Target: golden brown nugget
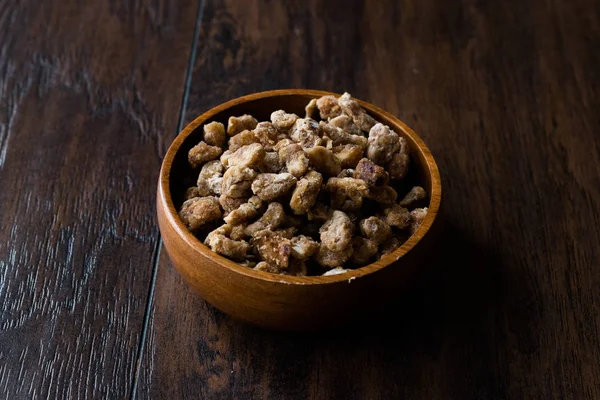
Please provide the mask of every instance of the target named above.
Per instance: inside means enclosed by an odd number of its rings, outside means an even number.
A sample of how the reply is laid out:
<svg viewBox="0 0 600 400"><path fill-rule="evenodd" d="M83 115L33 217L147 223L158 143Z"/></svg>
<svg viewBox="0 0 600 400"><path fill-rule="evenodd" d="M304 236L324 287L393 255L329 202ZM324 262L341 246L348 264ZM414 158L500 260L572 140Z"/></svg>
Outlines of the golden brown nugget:
<svg viewBox="0 0 600 400"><path fill-rule="evenodd" d="M299 118L298 115L291 113L287 113L283 110L277 110L271 114L270 118L273 125L280 131L284 132L289 130Z"/></svg>
<svg viewBox="0 0 600 400"><path fill-rule="evenodd" d="M330 249L334 251L341 251L347 248L350 244L352 237L354 225L348 216L343 211L334 210L332 217L319 229L321 242L327 246Z"/></svg>
<svg viewBox="0 0 600 400"><path fill-rule="evenodd" d="M363 150L360 146L352 144L348 144L332 148L335 157L339 163L341 167L346 169L351 168L355 168L363 156Z"/></svg>
<svg viewBox="0 0 600 400"><path fill-rule="evenodd" d="M296 258L301 260L305 260L312 256L319 249L319 244L307 236L302 235L298 235L291 238L291 242L292 246L291 251L291 255Z"/></svg>
<svg viewBox="0 0 600 400"><path fill-rule="evenodd" d="M310 118L314 119L318 117L317 112L318 112L317 105L317 99L311 99L310 101L305 108L305 118Z"/></svg>
<svg viewBox="0 0 600 400"><path fill-rule="evenodd" d="M385 222L389 225L400 229L404 229L408 228L412 221L411 216L409 210L403 207L398 204L395 204L390 207L388 207L383 210Z"/></svg>
<svg viewBox="0 0 600 400"><path fill-rule="evenodd" d="M223 209L224 215L228 214L239 207L243 204L247 202L248 198L243 197L241 198L236 198L230 197L226 195L221 194L219 198L219 203Z"/></svg>
<svg viewBox="0 0 600 400"><path fill-rule="evenodd" d="M284 208L281 204L276 202L273 202L268 205L267 209L260 219L246 227L245 232L247 236L254 236L258 232L264 229L274 230L279 227L284 223L286 216Z"/></svg>
<svg viewBox="0 0 600 400"><path fill-rule="evenodd" d="M208 145L215 146L223 148L225 144L226 140L225 128L223 124L219 122L214 121L204 125L203 130L203 136L204 140Z"/></svg>
<svg viewBox="0 0 600 400"><path fill-rule="evenodd" d="M323 181L322 175L315 171L309 171L303 178L298 181L292 195L290 202L290 207L295 215L302 215L307 213L315 203L319 194Z"/></svg>
<svg viewBox="0 0 600 400"><path fill-rule="evenodd" d="M410 228L410 232L411 234L415 233L418 228L419 228L426 216L428 211L427 207L423 208L417 208L411 211L411 217L412 219Z"/></svg>
<svg viewBox="0 0 600 400"><path fill-rule="evenodd" d="M409 169L410 163L410 152L407 140L403 137L399 136L399 147L398 152L394 153L386 168L390 175L390 179L395 180L399 180L403 179L406 175Z"/></svg>
<svg viewBox="0 0 600 400"><path fill-rule="evenodd" d="M363 149L366 149L368 145L368 139L361 135L354 135L347 132L337 127L327 123L323 121L319 121L319 125L324 135L327 135L332 141L332 145L337 146L347 144L354 144L359 146Z"/></svg>
<svg viewBox="0 0 600 400"><path fill-rule="evenodd" d="M187 228L192 232L196 231L205 224L220 218L222 214L217 198L213 197L195 197L184 202L179 212L179 216Z"/></svg>
<svg viewBox="0 0 600 400"><path fill-rule="evenodd" d="M234 136L239 133L245 130L253 130L257 126L258 122L255 118L250 115L246 114L238 117L230 117L228 120L227 134L230 136Z"/></svg>
<svg viewBox="0 0 600 400"><path fill-rule="evenodd" d="M228 167L236 166L241 167L257 168L263 162L265 155L265 151L262 145L258 143L252 143L254 144L246 145L241 147L228 157Z"/></svg>
<svg viewBox="0 0 600 400"><path fill-rule="evenodd" d="M285 164L280 158L278 152L274 151L266 151L262 164L259 166L259 170L264 173L278 173L282 172L283 168L284 168Z"/></svg>
<svg viewBox="0 0 600 400"><path fill-rule="evenodd" d="M383 165L391 160L394 153L399 149L400 142L399 136L387 126L377 122L369 132L367 152L367 157L376 164Z"/></svg>
<svg viewBox="0 0 600 400"><path fill-rule="evenodd" d="M252 196L248 201L248 202L241 205L236 209L231 211L223 220L228 224L233 225L237 225L245 223L253 219L258 216L261 211L263 207L263 201L256 196Z"/></svg>
<svg viewBox="0 0 600 400"><path fill-rule="evenodd" d="M302 147L299 144L293 143L278 150L279 158L285 163L287 171L288 172L298 178L305 174L308 169L309 165L309 161L304 152Z"/></svg>
<svg viewBox="0 0 600 400"><path fill-rule="evenodd" d="M321 118L326 120L332 118L336 117L342 113L338 100L335 96L331 95L326 95L316 100L316 106L319 111Z"/></svg>
<svg viewBox="0 0 600 400"><path fill-rule="evenodd" d="M387 184L389 180L389 176L385 169L378 165L373 162L367 158L362 158L357 164L354 173L354 178L363 180L367 184L369 188L379 187L383 186Z"/></svg>
<svg viewBox="0 0 600 400"><path fill-rule="evenodd" d="M269 263L265 261L261 261L253 268L254 270L259 271L267 272L275 274L279 274L283 271L282 270L281 268L275 265Z"/></svg>
<svg viewBox="0 0 600 400"><path fill-rule="evenodd" d="M257 177L257 173L253 170L247 167L233 166L227 170L223 176L221 191L222 195L234 198L250 197L251 193L251 187L255 178Z"/></svg>
<svg viewBox="0 0 600 400"><path fill-rule="evenodd" d="M328 125L339 128L343 131L351 135L360 136L364 136L363 132L354 122L351 116L343 114L329 120Z"/></svg>
<svg viewBox="0 0 600 400"><path fill-rule="evenodd" d="M233 240L227 237L231 232L231 226L224 225L216 229L208 234L205 240L205 244L213 251L217 253L235 260L241 261L245 259L250 247L248 243L244 241L239 241Z"/></svg>
<svg viewBox="0 0 600 400"><path fill-rule="evenodd" d="M288 173L273 174L271 173L260 173L252 183L252 190L255 195L266 201L271 201L285 194L296 184L297 180L294 176Z"/></svg>
<svg viewBox="0 0 600 400"><path fill-rule="evenodd" d="M352 255L353 251L352 246L349 246L345 249L341 251L334 251L328 248L325 244L321 243L318 251L313 258L317 261L318 264L324 267L333 268L340 267L346 263Z"/></svg>
<svg viewBox="0 0 600 400"><path fill-rule="evenodd" d="M362 234L366 237L374 242L378 245L384 242L392 235L392 231L390 226L384 221L377 217L373 216L364 219L360 221L359 226Z"/></svg>
<svg viewBox="0 0 600 400"><path fill-rule="evenodd" d="M337 176L341 170L341 166L339 162L335 157L332 151L322 146L315 146L311 148L305 148L305 152L310 162L315 168L317 170L323 174L329 176Z"/></svg>
<svg viewBox="0 0 600 400"><path fill-rule="evenodd" d="M253 131L248 130L244 130L244 131L229 139L228 146L228 150L232 153L239 149L240 147L248 145L255 143L261 143L261 141L257 134Z"/></svg>
<svg viewBox="0 0 600 400"><path fill-rule="evenodd" d="M261 259L282 269L287 269L291 252L291 241L265 228L264 230L257 232L251 240L258 252Z"/></svg>
<svg viewBox="0 0 600 400"><path fill-rule="evenodd" d="M415 186L409 191L399 203L403 207L410 207L421 201L426 199L427 197L426 191L420 186Z"/></svg>
<svg viewBox="0 0 600 400"><path fill-rule="evenodd" d="M354 123L363 131L368 132L375 125L376 121L362 108L358 102L351 97L349 93L345 92L338 100L338 103L343 113L352 117Z"/></svg>
<svg viewBox="0 0 600 400"><path fill-rule="evenodd" d="M222 177L224 168L220 160L214 160L208 162L202 166L202 168L197 180L198 196L205 196L218 195L221 193Z"/></svg>
<svg viewBox="0 0 600 400"><path fill-rule="evenodd" d="M300 118L295 121L293 126L290 131L289 135L290 139L299 144L304 148L310 148L318 145L321 143L320 134L320 130L319 125L316 121L309 118Z"/></svg>
<svg viewBox="0 0 600 400"><path fill-rule="evenodd" d="M379 203L383 205L391 205L395 204L398 196L396 191L390 185L386 185L381 187L375 187L370 189L368 194L366 197Z"/></svg>
<svg viewBox="0 0 600 400"><path fill-rule="evenodd" d="M278 137L280 133L276 126L270 122L259 122L253 131L261 144L262 144L265 150L272 150L274 145L278 142Z"/></svg>
<svg viewBox="0 0 600 400"><path fill-rule="evenodd" d="M202 140L200 143L189 150L188 155L188 161L190 165L193 169L196 169L206 162L214 160L220 156L223 151L220 147L214 146L209 145Z"/></svg>

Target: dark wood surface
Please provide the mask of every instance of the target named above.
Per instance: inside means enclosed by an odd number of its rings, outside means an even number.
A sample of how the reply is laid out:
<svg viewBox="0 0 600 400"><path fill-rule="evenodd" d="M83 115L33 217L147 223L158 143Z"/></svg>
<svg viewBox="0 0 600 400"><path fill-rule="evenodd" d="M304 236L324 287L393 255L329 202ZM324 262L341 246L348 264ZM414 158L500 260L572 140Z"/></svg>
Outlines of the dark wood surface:
<svg viewBox="0 0 600 400"><path fill-rule="evenodd" d="M3 1L0 9L0 398L122 398L137 388L136 398L384 399L388 398L477 399L600 399L600 52L600 3L594 0L458 1L265 1L147 2ZM154 209L155 182L162 153L175 134L180 110L186 121L230 98L260 90L299 87L348 92L398 115L424 139L437 158L444 184L444 229L427 268L411 290L367 322L338 331L309 336L278 334L243 325L215 310L190 291L171 266L164 252L154 252L158 240ZM202 14L188 101L181 109L198 5Z"/></svg>

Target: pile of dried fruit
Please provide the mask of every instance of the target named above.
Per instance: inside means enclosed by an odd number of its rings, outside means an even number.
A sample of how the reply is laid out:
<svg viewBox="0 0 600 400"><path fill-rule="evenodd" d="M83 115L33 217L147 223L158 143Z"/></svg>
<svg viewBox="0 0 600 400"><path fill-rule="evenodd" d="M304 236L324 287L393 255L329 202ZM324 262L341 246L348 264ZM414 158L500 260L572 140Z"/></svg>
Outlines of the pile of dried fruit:
<svg viewBox="0 0 600 400"><path fill-rule="evenodd" d="M272 113L270 122L259 122L250 115L229 118L227 129L221 122L212 122L203 126L203 140L188 152L189 165L198 173L197 185L187 189L179 214L185 225L215 252L256 270L289 275L330 275L366 265L395 250L418 228L427 212L425 189L415 185L398 201L398 192L393 186L404 179L410 168L410 154L406 139L388 127L375 120L346 92L342 97L326 96L313 100L307 105L305 119L278 109Z"/></svg>

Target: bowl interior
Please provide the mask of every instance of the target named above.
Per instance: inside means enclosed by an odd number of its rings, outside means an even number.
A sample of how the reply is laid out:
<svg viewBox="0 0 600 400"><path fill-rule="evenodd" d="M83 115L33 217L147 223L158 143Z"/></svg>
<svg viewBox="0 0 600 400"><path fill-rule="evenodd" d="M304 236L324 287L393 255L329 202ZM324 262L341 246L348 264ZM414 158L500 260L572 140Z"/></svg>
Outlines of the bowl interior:
<svg viewBox="0 0 600 400"><path fill-rule="evenodd" d="M184 200L185 189L196 184L197 172L192 171L187 162L187 152L202 139L203 125L216 120L226 125L229 117L250 114L260 121L269 121L271 112L281 109L304 117L305 107L310 100L327 94L340 95L332 93L305 90L294 93L287 91L276 91L259 93L231 101L211 110L194 120L177 138L169 150L165 159L173 157L170 171L164 171L168 174L169 192L166 199L171 198L173 208L169 207L173 212L181 227L186 230L176 214ZM378 108L367 103L360 102L364 109L378 121L388 125L408 140L411 152L411 168L409 174L399 183L392 186L399 192L399 199L415 185L420 185L425 188L429 196L428 202L429 212L418 231L394 252L369 265L356 269L344 275L344 279L348 279L349 274L362 275L383 267L398 259L415 245L430 227L438 211L441 193L440 179L437 167L428 149L418 136L398 119ZM280 276L284 279L294 281L305 279L334 279L337 275L325 277L318 276L308 277L294 277ZM217 259L221 259L222 263L230 266L238 264L212 252ZM264 278L270 274L251 270L247 267L237 266ZM198 246L205 247L201 240L197 240Z"/></svg>

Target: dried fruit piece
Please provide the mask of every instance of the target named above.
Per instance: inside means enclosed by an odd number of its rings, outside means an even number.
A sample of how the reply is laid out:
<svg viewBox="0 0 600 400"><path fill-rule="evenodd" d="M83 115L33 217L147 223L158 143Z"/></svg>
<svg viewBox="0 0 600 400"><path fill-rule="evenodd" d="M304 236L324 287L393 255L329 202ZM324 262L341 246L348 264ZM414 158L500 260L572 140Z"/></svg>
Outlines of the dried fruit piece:
<svg viewBox="0 0 600 400"><path fill-rule="evenodd" d="M356 266L363 266L370 263L373 259L377 253L378 249L378 245L375 241L358 236L355 236L352 240L353 253L349 261Z"/></svg>
<svg viewBox="0 0 600 400"><path fill-rule="evenodd" d="M310 148L319 145L321 142L320 135L320 131L319 124L315 120L308 118L298 118L295 122L290 132L289 136L293 141L298 143L304 148Z"/></svg>
<svg viewBox="0 0 600 400"><path fill-rule="evenodd" d="M246 114L238 117L230 117L228 120L227 134L230 136L234 136L239 133L245 130L252 130L257 126L258 122L255 118L250 115Z"/></svg>
<svg viewBox="0 0 600 400"><path fill-rule="evenodd" d="M263 200L268 201L273 200L285 194L296 184L297 180L294 176L288 173L273 174L271 173L261 173L256 178L252 184L252 192Z"/></svg>
<svg viewBox="0 0 600 400"><path fill-rule="evenodd" d="M235 198L249 197L251 193L251 187L257 175L255 171L247 167L233 166L226 171L223 177L221 191L222 195Z"/></svg>
<svg viewBox="0 0 600 400"><path fill-rule="evenodd" d="M226 141L225 128L223 124L219 122L214 121L204 125L203 129L204 135L204 140L207 144L212 146L223 147Z"/></svg>
<svg viewBox="0 0 600 400"><path fill-rule="evenodd" d="M279 149L279 157L286 165L287 171L291 174L298 178L305 174L309 166L309 161L300 145L295 143L289 145Z"/></svg>
<svg viewBox="0 0 600 400"><path fill-rule="evenodd" d="M397 152L393 154L392 158L387 165L387 170L392 180L399 180L403 179L406 175L408 171L410 164L410 152L407 140L403 137L399 136L399 148Z"/></svg>
<svg viewBox="0 0 600 400"><path fill-rule="evenodd" d="M352 255L353 250L352 246L349 246L345 249L341 251L334 251L330 249L322 243L321 244L318 251L314 257L318 264L324 267L334 268L344 265Z"/></svg>
<svg viewBox="0 0 600 400"><path fill-rule="evenodd" d="M251 241L255 246L262 260L263 260L282 269L287 269L291 252L291 241L269 230L265 229L264 230L257 232Z"/></svg>
<svg viewBox="0 0 600 400"><path fill-rule="evenodd" d="M262 145L257 143L254 143L249 145L243 146L234 152L228 159L228 166L230 167L234 166L256 168L264 161L265 151Z"/></svg>
<svg viewBox="0 0 600 400"><path fill-rule="evenodd" d="M309 171L303 178L298 181L292 195L290 202L290 207L295 214L298 215L306 214L310 208L314 205L316 201L323 182L323 179L321 174L315 171Z"/></svg>
<svg viewBox="0 0 600 400"><path fill-rule="evenodd" d="M348 115L352 117L354 123L363 131L368 132L377 122L362 108L358 102L351 97L349 93L345 92L338 100L338 103L342 110L344 114Z"/></svg>
<svg viewBox="0 0 600 400"><path fill-rule="evenodd" d="M208 196L217 194L217 195L221 193L222 177L224 168L219 159L205 163L203 166L197 180L198 196Z"/></svg>
<svg viewBox="0 0 600 400"><path fill-rule="evenodd" d="M387 126L377 122L370 131L369 134L367 152L367 157L375 163L379 165L383 165L391 160L394 153L399 149L400 143L399 136Z"/></svg>
<svg viewBox="0 0 600 400"><path fill-rule="evenodd" d="M321 146L315 146L311 148L305 148L305 152L309 159L311 163L317 170L325 175L332 176L336 176L341 172L341 167L339 162L331 151Z"/></svg>
<svg viewBox="0 0 600 400"><path fill-rule="evenodd" d="M409 191L399 203L403 207L410 207L414 205L420 201L426 199L427 197L426 191L420 186L415 186Z"/></svg>
<svg viewBox="0 0 600 400"><path fill-rule="evenodd" d="M348 247L351 241L354 225L348 216L344 212L336 210L334 211L332 217L320 228L320 236L321 242L327 246L330 249L334 251L341 251Z"/></svg>
<svg viewBox="0 0 600 400"><path fill-rule="evenodd" d="M389 180L389 176L385 169L377 165L367 158L362 158L356 166L354 174L354 178L360 179L366 182L369 188L381 187L387 184Z"/></svg>
<svg viewBox="0 0 600 400"><path fill-rule="evenodd" d="M320 113L321 119L328 119L336 117L342 113L338 100L335 96L331 95L326 95L316 100L316 105Z"/></svg>
<svg viewBox="0 0 600 400"><path fill-rule="evenodd" d="M257 217L263 207L263 201L259 198L253 195L248 201L248 202L241 205L236 209L231 211L223 220L228 224L233 225L237 225L245 223L254 218Z"/></svg>
<svg viewBox="0 0 600 400"><path fill-rule="evenodd" d="M417 208L411 211L410 214L412 219L410 229L410 233L412 234L419 228L426 216L428 211L427 207L423 208Z"/></svg>
<svg viewBox="0 0 600 400"><path fill-rule="evenodd" d="M220 147L214 146L209 145L202 140L200 143L189 150L188 155L188 161L190 165L193 169L199 168L203 164L208 161L213 160L217 158L221 155L223 151Z"/></svg>
<svg viewBox="0 0 600 400"><path fill-rule="evenodd" d="M386 222L381 219L377 217L372 216L361 220L359 225L362 234L374 242L378 245L382 243L388 239L392 235L392 231L390 227Z"/></svg>
<svg viewBox="0 0 600 400"><path fill-rule="evenodd" d="M363 150L360 146L352 144L345 144L347 145L340 146L333 149L334 156L337 160L342 168L355 168L356 166L363 156Z"/></svg>
<svg viewBox="0 0 600 400"><path fill-rule="evenodd" d="M300 235L298 236L292 237L291 242L292 246L291 251L292 256L298 259L303 260L307 259L313 255L319 248L319 244L307 236Z"/></svg>
<svg viewBox="0 0 600 400"><path fill-rule="evenodd" d="M208 234L205 240L205 244L213 251L217 253L235 260L244 260L251 246L247 242L234 240L227 237L227 235L231 234L232 227L228 225L223 225Z"/></svg>
<svg viewBox="0 0 600 400"><path fill-rule="evenodd" d="M213 197L195 197L184 202L179 212L179 216L183 222L190 231L196 231L206 223L220 218L222 214L217 198Z"/></svg>
<svg viewBox="0 0 600 400"><path fill-rule="evenodd" d="M286 131L290 129L294 124L299 117L295 114L291 113L287 113L283 110L278 110L273 112L270 117L271 121L275 127L281 131Z"/></svg>
<svg viewBox="0 0 600 400"><path fill-rule="evenodd" d="M397 204L394 205L383 210L384 214L384 219L387 224L393 227L398 227L396 228L403 229L408 228L411 222L411 218L409 210Z"/></svg>

